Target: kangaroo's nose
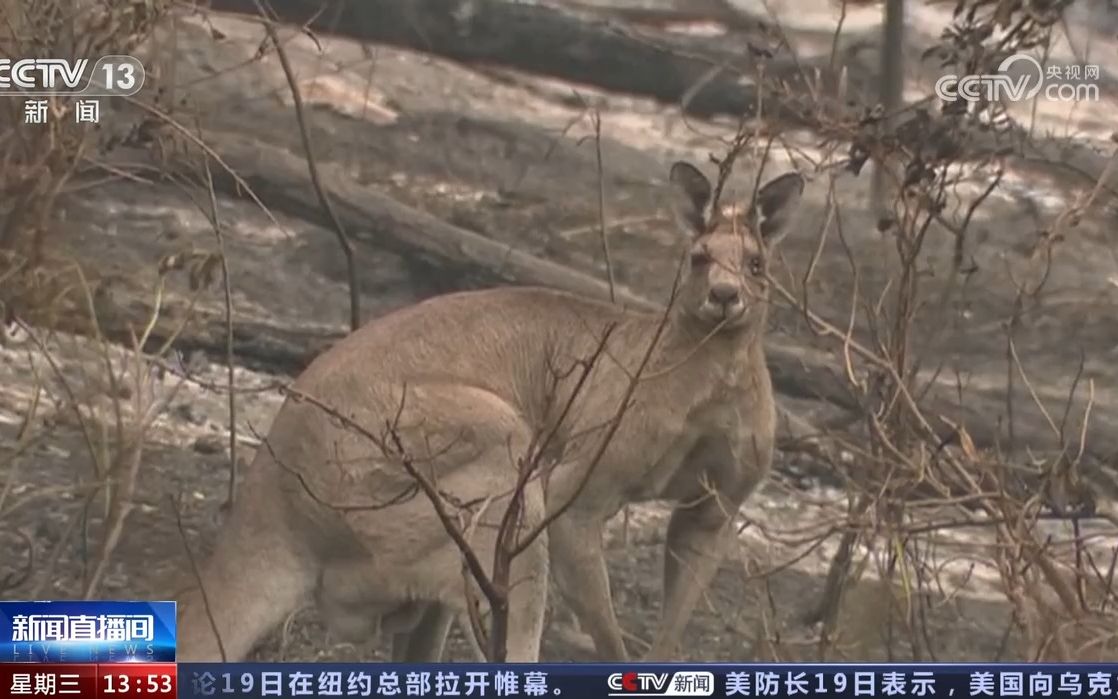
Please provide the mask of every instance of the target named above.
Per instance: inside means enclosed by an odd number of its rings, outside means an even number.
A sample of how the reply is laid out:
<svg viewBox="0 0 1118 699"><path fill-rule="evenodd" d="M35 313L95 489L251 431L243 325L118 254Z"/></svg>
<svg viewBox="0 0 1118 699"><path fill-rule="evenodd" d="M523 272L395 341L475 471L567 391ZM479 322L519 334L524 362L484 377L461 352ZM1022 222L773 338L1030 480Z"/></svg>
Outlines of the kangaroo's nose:
<svg viewBox="0 0 1118 699"><path fill-rule="evenodd" d="M726 306L730 305L738 301L739 297L738 289L735 285L722 283L713 285L710 290L709 295L711 302Z"/></svg>

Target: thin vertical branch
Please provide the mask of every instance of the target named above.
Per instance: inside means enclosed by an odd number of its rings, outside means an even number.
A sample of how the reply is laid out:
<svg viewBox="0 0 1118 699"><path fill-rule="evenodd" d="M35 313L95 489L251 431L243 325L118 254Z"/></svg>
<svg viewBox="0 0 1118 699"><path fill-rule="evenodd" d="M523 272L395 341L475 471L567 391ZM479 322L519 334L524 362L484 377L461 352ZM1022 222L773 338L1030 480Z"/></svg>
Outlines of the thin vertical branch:
<svg viewBox="0 0 1118 699"><path fill-rule="evenodd" d="M228 397L230 464L226 506L231 507L235 501L238 475L237 444L237 416L233 332L233 314L231 292L231 278L224 239L220 223L212 173L209 163L209 158L204 156L203 161L209 198L211 224L216 237L219 250L219 258L223 281L223 288L225 311L225 346L227 373Z"/></svg>
<svg viewBox="0 0 1118 699"><path fill-rule="evenodd" d="M598 206L600 238L605 262L611 303L615 303L615 280L611 252L608 239L605 208L605 183L602 152L601 127L601 114L596 108L591 114L595 137L595 150L598 181Z"/></svg>
<svg viewBox="0 0 1118 699"><path fill-rule="evenodd" d="M301 93L297 80L287 55L273 23L268 17L264 8L258 0L257 6L267 33L274 47L289 85L311 181L321 205L330 220L346 261L350 300L350 330L356 330L360 325L361 314L359 309L360 297L354 250L353 245L329 199L321 182L306 120Z"/></svg>

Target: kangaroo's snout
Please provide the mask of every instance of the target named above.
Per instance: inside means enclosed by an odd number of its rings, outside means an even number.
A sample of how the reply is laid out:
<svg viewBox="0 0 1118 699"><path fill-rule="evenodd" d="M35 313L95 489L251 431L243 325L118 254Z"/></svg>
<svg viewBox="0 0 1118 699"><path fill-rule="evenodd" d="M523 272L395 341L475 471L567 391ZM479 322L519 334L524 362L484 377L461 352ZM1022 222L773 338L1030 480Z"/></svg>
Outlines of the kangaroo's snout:
<svg viewBox="0 0 1118 699"><path fill-rule="evenodd" d="M736 305L740 305L740 294L738 288L734 285L726 283L716 284L710 289L708 297L710 302L721 306L724 308L729 308Z"/></svg>

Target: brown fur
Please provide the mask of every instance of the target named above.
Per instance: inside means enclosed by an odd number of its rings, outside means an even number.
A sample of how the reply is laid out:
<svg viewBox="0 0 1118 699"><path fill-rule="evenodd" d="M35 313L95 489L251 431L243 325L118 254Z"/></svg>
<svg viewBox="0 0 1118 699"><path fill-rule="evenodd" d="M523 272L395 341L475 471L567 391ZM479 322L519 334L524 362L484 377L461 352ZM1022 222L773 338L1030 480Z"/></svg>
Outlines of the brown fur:
<svg viewBox="0 0 1118 699"><path fill-rule="evenodd" d="M668 531L662 624L649 656L669 658L700 595L715 571L736 509L769 471L776 413L761 343L768 295L763 258L783 228L804 184L799 175L786 175L769 183L740 220L711 214L710 184L694 167L680 163L671 168L673 203L688 234L691 256L661 340L612 441L577 499L513 565L508 648L509 661L537 661L550 572L604 660L628 656L610 599L602 540L602 525L626 503L661 498L678 503ZM440 296L373 321L322 354L296 381L295 390L319 400L379 435L391 421L416 465L459 501L490 501L471 532L471 544L484 564L492 564L495 528L532 436L556 424L577 377L577 370L555 384L555 377L591 355L608 325L616 324L606 350L558 431L545 494L541 480L531 480L525 496L528 525L567 504L583 479L605 424L614 414L662 318L544 288L505 288ZM385 503L408 488L412 479L377 447L308 401L287 400L245 477L241 497L200 577L228 660L242 659L260 637L307 600L315 600L333 632L357 640L383 629L394 633L394 657L400 661L438 660L452 619L463 614L466 602L461 556L423 494L383 507L342 511L336 505ZM180 601L179 658L184 661L220 659L218 645L198 589Z"/></svg>

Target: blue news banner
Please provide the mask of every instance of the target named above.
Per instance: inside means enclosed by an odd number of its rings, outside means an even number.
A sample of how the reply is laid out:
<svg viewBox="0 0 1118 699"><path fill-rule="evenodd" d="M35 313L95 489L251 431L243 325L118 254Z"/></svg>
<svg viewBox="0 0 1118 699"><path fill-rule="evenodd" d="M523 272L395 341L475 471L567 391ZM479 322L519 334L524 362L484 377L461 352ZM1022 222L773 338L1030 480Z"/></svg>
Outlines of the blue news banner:
<svg viewBox="0 0 1118 699"><path fill-rule="evenodd" d="M0 602L0 698L75 697L82 699L130 699L135 696L150 699L172 699L177 696L177 667L175 663L176 618L174 602L39 601L35 602Z"/></svg>
<svg viewBox="0 0 1118 699"><path fill-rule="evenodd" d="M844 699L858 697L1118 697L1118 662L1098 665L984 664L531 664L453 664L410 665L367 663L175 663L175 606L173 602L44 602L0 602L0 698L78 697L92 699L251 699L313 697L501 697L593 699L612 697L808 697Z"/></svg>

